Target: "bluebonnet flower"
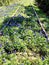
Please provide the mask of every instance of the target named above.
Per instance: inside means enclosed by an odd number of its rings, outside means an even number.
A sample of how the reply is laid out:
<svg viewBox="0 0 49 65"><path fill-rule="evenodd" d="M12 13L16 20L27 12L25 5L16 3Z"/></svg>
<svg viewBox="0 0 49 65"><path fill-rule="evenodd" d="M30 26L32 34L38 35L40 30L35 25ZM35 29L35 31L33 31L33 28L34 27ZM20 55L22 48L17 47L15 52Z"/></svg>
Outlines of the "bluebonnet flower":
<svg viewBox="0 0 49 65"><path fill-rule="evenodd" d="M42 31L40 31L40 35L42 35Z"/></svg>
<svg viewBox="0 0 49 65"><path fill-rule="evenodd" d="M42 58L43 61L45 59L43 55Z"/></svg>
<svg viewBox="0 0 49 65"><path fill-rule="evenodd" d="M11 52L8 52L8 54L11 54Z"/></svg>
<svg viewBox="0 0 49 65"><path fill-rule="evenodd" d="M0 44L0 49L2 46L2 44Z"/></svg>
<svg viewBox="0 0 49 65"><path fill-rule="evenodd" d="M21 24L19 23L18 22L16 26L21 27Z"/></svg>
<svg viewBox="0 0 49 65"><path fill-rule="evenodd" d="M16 50L14 50L13 53L16 53Z"/></svg>

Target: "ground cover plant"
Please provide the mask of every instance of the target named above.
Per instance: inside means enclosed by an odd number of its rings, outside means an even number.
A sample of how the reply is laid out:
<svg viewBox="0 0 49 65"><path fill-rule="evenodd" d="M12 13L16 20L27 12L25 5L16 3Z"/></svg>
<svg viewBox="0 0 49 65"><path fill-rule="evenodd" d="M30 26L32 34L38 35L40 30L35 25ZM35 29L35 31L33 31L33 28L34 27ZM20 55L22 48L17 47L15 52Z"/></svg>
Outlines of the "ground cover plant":
<svg viewBox="0 0 49 65"><path fill-rule="evenodd" d="M22 1L22 0L18 1L17 3L19 3L17 6L15 5L14 7L15 7L15 9L13 9L14 12L11 11L11 12L9 12L9 14L11 13L12 15L10 15L7 17L2 16L0 17L1 20L0 21L1 25L0 25L0 30L3 30L1 31L3 33L0 35L0 65L49 65L49 42L47 42L47 40L42 32L40 25L37 23L37 19L36 17L33 10L33 6L37 13L38 13L39 16L39 18L41 21L47 33L49 33L49 18L37 6L36 3L34 2L34 0L28 0L26 1L26 0L24 0ZM6 7L4 6L0 8L5 8L5 11L6 11ZM12 17L13 16L13 13L16 15L14 17ZM18 10L16 11L16 14L14 13L15 12L15 10ZM4 19L2 20L2 17L4 17ZM9 9L10 10L10 9ZM12 12L12 13L11 12ZM7 24L8 23L8 24ZM4 27L5 26L5 27Z"/></svg>

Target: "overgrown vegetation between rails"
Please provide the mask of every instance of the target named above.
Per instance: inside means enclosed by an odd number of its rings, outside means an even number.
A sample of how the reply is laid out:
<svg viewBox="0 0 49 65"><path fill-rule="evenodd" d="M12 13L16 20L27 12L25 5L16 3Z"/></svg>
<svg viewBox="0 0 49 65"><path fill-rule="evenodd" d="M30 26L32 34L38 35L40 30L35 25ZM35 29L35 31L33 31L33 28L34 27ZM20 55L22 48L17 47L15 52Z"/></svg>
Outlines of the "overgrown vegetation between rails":
<svg viewBox="0 0 49 65"><path fill-rule="evenodd" d="M44 64L49 65L49 44L46 39L42 33L41 27L40 26L37 22L37 19L35 15L34 16L33 7L34 6L35 9L38 14L41 21L43 25L46 25L44 27L47 32L49 32L49 26L48 25L49 21L48 17L47 19L46 16L35 4L33 5L34 4L29 0L27 0L27 4L25 0L23 0L23 4L19 3L22 5L19 5L17 6L18 9L18 13L17 11L15 17L6 17L2 23L2 26L1 24L0 29L5 28L2 30L2 35L0 37L0 65L46 65ZM6 27L4 28L4 24ZM18 7L19 6L20 6L20 8ZM43 16L42 18L40 17ZM7 25L5 24L8 23ZM31 2L31 4L29 3ZM8 20L10 19L10 21ZM8 22L9 21L9 24Z"/></svg>

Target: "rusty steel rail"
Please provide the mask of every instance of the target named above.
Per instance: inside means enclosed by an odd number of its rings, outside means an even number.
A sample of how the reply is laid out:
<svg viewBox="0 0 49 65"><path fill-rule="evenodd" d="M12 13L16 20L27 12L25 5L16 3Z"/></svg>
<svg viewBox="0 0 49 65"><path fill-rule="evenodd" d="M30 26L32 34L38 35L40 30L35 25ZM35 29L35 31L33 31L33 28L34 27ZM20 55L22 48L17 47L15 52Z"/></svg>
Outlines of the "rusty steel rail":
<svg viewBox="0 0 49 65"><path fill-rule="evenodd" d="M33 7L33 9L34 13L37 18L37 23L41 26L42 32L49 43L49 38L47 33L43 26L43 25L40 20L37 13Z"/></svg>

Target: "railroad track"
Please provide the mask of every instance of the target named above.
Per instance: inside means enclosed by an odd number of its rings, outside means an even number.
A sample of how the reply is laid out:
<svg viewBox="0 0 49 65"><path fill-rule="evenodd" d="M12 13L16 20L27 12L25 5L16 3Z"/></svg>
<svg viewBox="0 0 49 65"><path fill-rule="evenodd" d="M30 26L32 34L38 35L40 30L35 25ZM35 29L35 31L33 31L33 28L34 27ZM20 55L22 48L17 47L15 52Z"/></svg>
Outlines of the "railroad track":
<svg viewBox="0 0 49 65"><path fill-rule="evenodd" d="M34 15L35 15L37 19L37 23L41 26L42 32L49 43L49 38L47 33L42 24L38 16L38 15L35 10L33 6ZM4 25L0 31L0 37L2 34L2 32L9 23L9 21L12 20L10 19L15 17L17 12L19 8L12 14L12 16L11 17L6 24L7 25Z"/></svg>

